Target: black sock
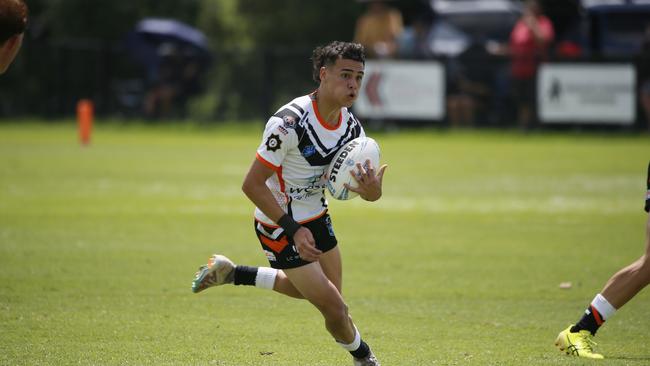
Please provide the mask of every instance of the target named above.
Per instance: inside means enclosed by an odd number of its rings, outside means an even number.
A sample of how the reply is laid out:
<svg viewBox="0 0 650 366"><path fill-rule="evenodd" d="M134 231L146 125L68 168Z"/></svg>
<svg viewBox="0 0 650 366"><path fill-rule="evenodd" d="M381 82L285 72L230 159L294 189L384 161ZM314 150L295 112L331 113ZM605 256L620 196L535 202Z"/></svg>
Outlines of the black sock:
<svg viewBox="0 0 650 366"><path fill-rule="evenodd" d="M255 286L255 282L258 270L258 267L248 267L250 266L236 265L234 273L234 285L244 285Z"/></svg>
<svg viewBox="0 0 650 366"><path fill-rule="evenodd" d="M370 352L370 349L368 345L362 340L361 339L360 344L360 345L358 349L354 351L350 351L350 354L354 357L360 359L362 359L368 356Z"/></svg>
<svg viewBox="0 0 650 366"><path fill-rule="evenodd" d="M594 307L590 305L587 309L585 314L579 322L570 329L571 332L577 332L581 330L588 330L593 335L595 335L598 329L604 322L603 317Z"/></svg>

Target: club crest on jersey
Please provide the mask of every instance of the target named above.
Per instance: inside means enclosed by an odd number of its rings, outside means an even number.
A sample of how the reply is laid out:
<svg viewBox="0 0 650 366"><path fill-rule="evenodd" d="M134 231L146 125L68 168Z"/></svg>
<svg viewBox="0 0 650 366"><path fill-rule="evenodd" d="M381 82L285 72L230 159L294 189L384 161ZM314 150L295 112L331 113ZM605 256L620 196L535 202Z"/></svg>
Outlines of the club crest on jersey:
<svg viewBox="0 0 650 366"><path fill-rule="evenodd" d="M294 117L289 115L286 115L282 117L283 121L283 124L285 128L289 128L291 129L295 128L295 119Z"/></svg>
<svg viewBox="0 0 650 366"><path fill-rule="evenodd" d="M280 139L279 135L273 134L271 134L267 139L266 143L266 147L268 151L274 152L278 150L281 146L282 141Z"/></svg>
<svg viewBox="0 0 650 366"><path fill-rule="evenodd" d="M304 147L301 153L303 157L307 158L308 157L313 155L316 153L316 149L315 146L311 145L307 145L309 146Z"/></svg>

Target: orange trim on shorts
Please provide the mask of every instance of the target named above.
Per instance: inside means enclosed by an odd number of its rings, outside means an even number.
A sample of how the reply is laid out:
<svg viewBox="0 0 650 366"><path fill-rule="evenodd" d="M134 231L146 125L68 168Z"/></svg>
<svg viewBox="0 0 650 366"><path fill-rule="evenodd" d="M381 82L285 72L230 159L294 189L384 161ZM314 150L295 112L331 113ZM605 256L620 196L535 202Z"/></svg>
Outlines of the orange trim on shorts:
<svg viewBox="0 0 650 366"><path fill-rule="evenodd" d="M275 241L265 236L260 234L261 235L258 235L261 242L268 247L271 248L274 252L279 253L289 244L288 240L286 236L284 236L279 240Z"/></svg>

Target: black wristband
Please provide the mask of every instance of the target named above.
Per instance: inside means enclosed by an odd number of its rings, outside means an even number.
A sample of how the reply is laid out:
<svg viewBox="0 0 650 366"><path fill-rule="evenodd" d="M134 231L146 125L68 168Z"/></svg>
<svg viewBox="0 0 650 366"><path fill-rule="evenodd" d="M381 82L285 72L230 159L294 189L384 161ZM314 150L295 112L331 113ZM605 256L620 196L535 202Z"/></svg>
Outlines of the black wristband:
<svg viewBox="0 0 650 366"><path fill-rule="evenodd" d="M284 230L288 237L292 238L301 226L300 224L293 219L290 215L286 214L285 214L277 221L278 225L280 225Z"/></svg>

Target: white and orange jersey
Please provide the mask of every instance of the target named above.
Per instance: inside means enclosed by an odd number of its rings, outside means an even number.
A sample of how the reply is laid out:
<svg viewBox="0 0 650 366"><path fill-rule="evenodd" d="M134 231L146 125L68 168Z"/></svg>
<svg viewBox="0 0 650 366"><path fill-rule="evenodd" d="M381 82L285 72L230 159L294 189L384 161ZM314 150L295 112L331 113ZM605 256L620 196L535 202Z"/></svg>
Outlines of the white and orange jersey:
<svg viewBox="0 0 650 366"><path fill-rule="evenodd" d="M310 95L305 95L294 100L280 108L267 122L261 143L257 151L256 158L265 165L276 172L266 182L279 205L298 222L307 222L319 217L325 213L328 205L324 192L326 185L324 174L330 162L338 150L350 140L366 135L360 123L345 107L341 109L337 126L328 126L319 114L314 98ZM277 225L256 207L255 219L271 227Z"/></svg>

